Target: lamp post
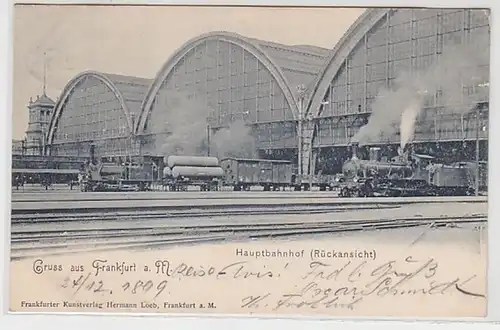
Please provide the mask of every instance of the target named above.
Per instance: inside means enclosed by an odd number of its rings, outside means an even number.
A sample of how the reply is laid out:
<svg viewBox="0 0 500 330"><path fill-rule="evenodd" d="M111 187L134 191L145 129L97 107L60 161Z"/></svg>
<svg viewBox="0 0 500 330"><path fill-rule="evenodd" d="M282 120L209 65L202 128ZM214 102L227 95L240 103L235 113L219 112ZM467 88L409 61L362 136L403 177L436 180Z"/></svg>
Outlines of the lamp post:
<svg viewBox="0 0 500 330"><path fill-rule="evenodd" d="M211 125L207 124L207 156L210 157L211 150L210 149L211 139L210 141L211 137L211 131L210 126Z"/></svg>
<svg viewBox="0 0 500 330"><path fill-rule="evenodd" d="M298 126L297 130L298 130L297 134L298 140L298 154L297 158L298 162L298 177L301 182L302 180L302 155L303 133L303 110L305 94L305 85L297 85L298 99L298 115L297 122Z"/></svg>
<svg viewBox="0 0 500 330"><path fill-rule="evenodd" d="M475 115L476 123L476 136L475 138L476 146L475 164L476 162L475 171L475 195L477 196L479 195L480 175L480 135L480 130L485 131L486 128L481 125L481 121L482 111L484 107L485 103L479 103L476 107ZM486 89L489 88L489 82L478 84L478 87Z"/></svg>
<svg viewBox="0 0 500 330"><path fill-rule="evenodd" d="M128 165L128 173L127 178L129 181L131 177L132 161L132 156L134 140L135 134L134 135L135 125L135 115L131 114L131 126L129 130L129 146L127 147L128 151L128 160L129 158Z"/></svg>
<svg viewBox="0 0 500 330"><path fill-rule="evenodd" d="M309 157L309 165L308 169L309 175L309 191L312 191L313 177L313 168L312 164L313 158L313 137L311 136L310 148ZM308 120L312 121L316 119L315 117L309 115ZM314 134L314 129L315 127L313 125L313 130L311 134ZM312 124L315 125L315 123Z"/></svg>
<svg viewBox="0 0 500 330"><path fill-rule="evenodd" d="M312 121L317 119L323 109L323 106L329 104L329 101L322 101L320 110L317 116L310 114L306 117L304 117L304 109L305 89L304 85L297 85L298 97L298 116L297 120L298 126L297 131L298 129L298 176L301 181L303 174L308 174L310 192L312 190L313 168L312 164L313 142L313 135L311 138L310 145L309 162L308 173L303 173L302 155L303 151L303 121ZM314 134L315 125L312 128L312 135Z"/></svg>
<svg viewBox="0 0 500 330"><path fill-rule="evenodd" d="M477 107L475 116L476 118L476 132L475 143L476 143L475 147L476 151L475 156L475 164L476 162L475 171L475 195L477 196L479 195L480 179L480 131L485 131L486 127L482 125L481 126L482 112L482 105L481 105Z"/></svg>
<svg viewBox="0 0 500 330"><path fill-rule="evenodd" d="M476 163L475 176L475 195L478 196L479 194L479 155L479 149L480 145L479 140L479 127L480 121L479 117L480 113L480 109L479 106L476 112L476 147L476 152L475 159Z"/></svg>
<svg viewBox="0 0 500 330"><path fill-rule="evenodd" d="M319 104L321 105L320 111L319 111L317 116L315 116L311 114L304 119L308 121L313 121L312 127L310 147L309 160L309 169L308 173L309 179L310 191L312 191L312 186L314 173L313 160L313 144L314 132L316 128L316 121L321 113L324 105L328 105L330 103L327 101L323 101Z"/></svg>

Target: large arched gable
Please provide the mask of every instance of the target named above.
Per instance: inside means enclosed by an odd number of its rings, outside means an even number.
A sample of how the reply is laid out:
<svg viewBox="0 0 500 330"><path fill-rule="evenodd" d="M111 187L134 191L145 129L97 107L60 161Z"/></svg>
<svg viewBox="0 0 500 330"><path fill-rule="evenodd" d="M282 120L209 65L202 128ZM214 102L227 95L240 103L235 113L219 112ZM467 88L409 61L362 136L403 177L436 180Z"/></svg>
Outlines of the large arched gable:
<svg viewBox="0 0 500 330"><path fill-rule="evenodd" d="M319 75L318 75L311 91L310 97L307 103L307 111L310 111L313 116L317 115L321 107L320 106L331 82L340 69L345 60L357 45L380 20L393 9L378 8L376 9L368 9L356 20L337 43L334 48L323 69Z"/></svg>
<svg viewBox="0 0 500 330"><path fill-rule="evenodd" d="M54 111L49 124L47 139L47 144L49 145L53 142L54 136L58 126L58 122L63 112L66 103L79 84L85 79L90 78L95 78L104 84L114 95L120 104L123 111L124 111L129 130L132 132L133 123L131 117L131 112L127 103L127 100L114 82L112 78L108 77L106 74L94 71L86 71L79 74L69 81L63 90L54 107ZM133 85L139 88L145 89L147 85L142 81L139 83L135 81Z"/></svg>
<svg viewBox="0 0 500 330"><path fill-rule="evenodd" d="M295 92L288 82L281 69L273 59L255 42L239 35L235 33L225 32L212 32L193 38L187 42L168 59L158 73L144 99L138 121L135 130L136 134L140 134L145 128L148 115L151 110L154 100L164 82L180 61L192 50L198 45L206 41L215 40L224 41L238 46L253 55L270 73L277 83L284 95L287 103L294 117L298 114L298 106L294 96Z"/></svg>

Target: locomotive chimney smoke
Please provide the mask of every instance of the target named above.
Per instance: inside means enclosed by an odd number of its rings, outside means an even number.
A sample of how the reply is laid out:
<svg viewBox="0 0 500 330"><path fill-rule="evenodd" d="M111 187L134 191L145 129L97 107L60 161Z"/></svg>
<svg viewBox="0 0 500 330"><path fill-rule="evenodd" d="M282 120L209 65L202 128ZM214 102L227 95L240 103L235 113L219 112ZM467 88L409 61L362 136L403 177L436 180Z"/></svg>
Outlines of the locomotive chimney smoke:
<svg viewBox="0 0 500 330"><path fill-rule="evenodd" d="M403 151L406 145L406 144L410 142L413 138L416 123L418 116L420 112L420 104L414 100L403 112L401 115L400 130L400 146Z"/></svg>
<svg viewBox="0 0 500 330"><path fill-rule="evenodd" d="M209 147L220 157L228 156L243 157L252 157L255 152L254 140L249 129L242 120L230 123L227 127L216 132L213 128L209 127L211 134L210 140L206 134L209 121L209 109L193 97L185 93L177 91L162 90L158 95L157 110L152 112L149 130L153 132L158 132L158 139L155 143L157 147L162 149L157 152L163 155L182 155L187 156L206 155Z"/></svg>
<svg viewBox="0 0 500 330"><path fill-rule="evenodd" d="M483 45L490 45L490 37L487 29L481 34L475 34L468 43L455 43L453 39L449 40L443 48L438 60L421 70L401 72L391 84L390 89L381 88L378 92L375 100L372 105L372 112L366 125L362 127L352 139L359 142L360 146L371 143L387 142L394 139L400 130L401 135L400 144L403 148L407 143L412 141L417 119L427 104L462 104L464 107L448 106L441 109L444 113L457 114L470 112L476 103L489 97L489 72L487 64L489 63L489 48ZM463 93L463 87L467 87L469 92Z"/></svg>
<svg viewBox="0 0 500 330"><path fill-rule="evenodd" d="M199 146L201 145L205 137L207 117L209 110L189 95L179 91L161 90L157 97L157 105L158 109L152 111L149 129L153 132L159 132L155 145L160 149L158 153L164 155L178 154L179 155L195 155Z"/></svg>
<svg viewBox="0 0 500 330"><path fill-rule="evenodd" d="M251 128L245 124L244 120L237 120L232 122L229 127L218 130L214 135L211 142L211 148L219 158L227 157L256 158L256 148L254 139L252 135Z"/></svg>

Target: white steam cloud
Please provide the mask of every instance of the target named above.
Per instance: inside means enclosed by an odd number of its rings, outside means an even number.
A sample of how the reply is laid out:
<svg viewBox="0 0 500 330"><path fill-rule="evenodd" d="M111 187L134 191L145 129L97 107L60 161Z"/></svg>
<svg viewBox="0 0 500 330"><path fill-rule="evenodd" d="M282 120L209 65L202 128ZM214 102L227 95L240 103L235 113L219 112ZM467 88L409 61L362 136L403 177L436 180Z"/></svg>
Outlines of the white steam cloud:
<svg viewBox="0 0 500 330"><path fill-rule="evenodd" d="M487 33L482 35L477 35L467 44L451 45L444 47L441 56L426 69L410 73L405 71L397 77L392 85L392 90L383 89L379 91L378 95L372 106L372 113L367 124L361 128L356 135L352 137L352 142L358 142L360 146L372 143L387 142L395 137L399 128L400 138L400 144L402 148L412 141L418 119L427 115L422 111L425 106L426 99L435 96L441 98L440 104L447 105L442 111L457 114L469 112L477 102L488 99L489 91L488 85L489 77L489 47L483 47L491 42ZM464 87L469 87L466 94L464 92Z"/></svg>
<svg viewBox="0 0 500 330"><path fill-rule="evenodd" d="M234 121L225 127L217 130L209 127L208 116L211 110L185 93L164 90L159 93L150 123L152 132L162 132L157 135L155 144L157 149L156 153L164 156L173 155L203 156L208 154L208 142L210 138L210 155L220 157L255 157L256 152L254 140L250 126L245 125L243 120Z"/></svg>
<svg viewBox="0 0 500 330"><path fill-rule="evenodd" d="M237 120L231 124L228 128L221 129L214 134L211 140L211 149L214 155L220 158L225 157L233 157L256 158L256 148L250 127L246 126L243 120Z"/></svg>
<svg viewBox="0 0 500 330"><path fill-rule="evenodd" d="M415 128L415 124L420 111L420 105L415 101L409 105L403 112L401 116L400 131L400 147L403 151L406 145L412 140L414 134Z"/></svg>

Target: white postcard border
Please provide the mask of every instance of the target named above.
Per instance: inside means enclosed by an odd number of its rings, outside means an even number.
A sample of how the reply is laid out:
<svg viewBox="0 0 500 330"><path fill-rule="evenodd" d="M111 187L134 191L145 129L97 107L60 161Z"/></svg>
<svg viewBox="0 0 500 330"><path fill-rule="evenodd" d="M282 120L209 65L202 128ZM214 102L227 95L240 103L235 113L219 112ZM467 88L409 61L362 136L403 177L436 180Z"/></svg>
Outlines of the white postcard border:
<svg viewBox="0 0 500 330"><path fill-rule="evenodd" d="M94 327L100 324L106 327L114 326L122 328L131 327L168 327L185 328L189 327L204 328L251 328L264 326L263 322L271 328L286 326L299 329L313 327L320 329L333 326L332 322L337 326L352 327L362 323L363 327L369 324L372 328L383 327L400 327L401 322L388 321L372 323L369 319L343 322L338 319L326 323L317 321L311 317L300 318L300 323L295 322L298 318L287 318L259 320L242 316L234 317L223 316L209 317L196 317L190 316L159 318L154 316L140 317L136 314L130 316L105 313L110 317L87 316L35 315L31 316L21 315L2 315L2 321L6 320L11 327L26 328L35 324L40 328L69 327L76 329ZM1 146L4 160L1 164L2 183L6 187L1 190L4 225L3 230L4 244L2 248L4 259L0 276L4 285L1 305L4 312L8 310L9 245L10 213L10 176L9 172L11 148L12 82L12 1L2 1L3 8L0 9L0 20L3 24L1 31L2 48L0 72L5 73L0 81L0 100L5 100L1 112L4 138ZM332 1L325 0L307 1L248 1L211 1L210 4L249 4L326 5L330 4L356 6L405 6L474 7L492 7L491 39L492 43L490 87L494 89L490 95L492 108L500 105L499 88L496 82L499 68L500 46L493 40L500 40L500 29L495 20L500 16L500 6L496 0L456 0L452 1L406 0L397 0L380 2L371 0L357 1L342 0ZM497 238L500 233L500 225L495 220L500 212L495 202L500 192L495 185L491 185L489 193L490 202L488 230L489 235L488 262L488 321L500 320L500 289L497 281L500 265L499 254L494 252L500 250L500 243ZM62 0L42 1L31 1L31 3L89 3L137 4L141 3L160 4L168 3L183 4L202 4L206 1L163 1L159 0L147 1L97 1L93 0L81 1L66 1ZM498 173L494 170L500 167L499 154L490 148L489 163L489 181L500 182ZM490 115L490 125L494 127L499 125L498 112L494 111ZM436 324L435 326L459 328L471 327L473 324ZM489 129L489 140L500 141L499 132ZM404 326L432 326L429 322L406 324ZM486 322L475 319L477 326L486 326ZM390 318L377 318L377 320L387 320ZM441 321L458 320L446 318ZM458 319L463 322L468 319Z"/></svg>

